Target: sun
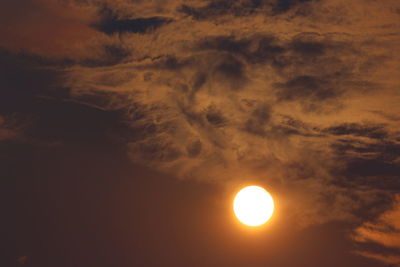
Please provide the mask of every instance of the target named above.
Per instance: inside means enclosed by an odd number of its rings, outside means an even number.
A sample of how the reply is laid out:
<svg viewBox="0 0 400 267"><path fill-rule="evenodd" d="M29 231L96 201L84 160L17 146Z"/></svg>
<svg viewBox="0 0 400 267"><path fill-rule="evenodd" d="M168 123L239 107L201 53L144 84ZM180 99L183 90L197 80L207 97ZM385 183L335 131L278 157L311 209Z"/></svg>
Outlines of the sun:
<svg viewBox="0 0 400 267"><path fill-rule="evenodd" d="M268 221L271 217L274 211L274 202L272 197L264 188L257 186L247 186L239 191L235 197L233 205L234 212L239 221L249 226L258 226L262 225Z"/></svg>

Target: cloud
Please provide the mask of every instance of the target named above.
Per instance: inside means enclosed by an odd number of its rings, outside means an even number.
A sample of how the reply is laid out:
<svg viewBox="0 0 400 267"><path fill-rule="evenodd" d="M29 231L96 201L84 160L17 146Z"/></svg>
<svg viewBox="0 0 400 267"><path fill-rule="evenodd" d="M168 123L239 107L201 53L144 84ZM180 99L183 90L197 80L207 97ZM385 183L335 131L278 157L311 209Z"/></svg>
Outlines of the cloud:
<svg viewBox="0 0 400 267"><path fill-rule="evenodd" d="M26 92L30 96L43 96L53 100L32 106L39 118L29 133L39 138L75 142L89 142L96 133L121 142L130 160L183 179L196 179L206 183L220 183L228 187L248 181L263 183L282 198L282 207L301 227L332 221L344 221L356 224L375 217L390 207L394 191L400 187L397 176L399 168L399 125L395 114L399 113L398 76L399 55L394 48L399 41L394 32L397 26L396 3L379 4L375 1L357 0L353 12L346 1L329 0L325 1L174 1L100 1L72 2L63 11L50 2L26 2L36 6L34 16L40 18L36 24L30 17L7 18L4 25L16 25L14 31L8 31L5 40L16 40L14 44L2 43L9 51L20 51L41 57L71 59L61 66L48 64L46 70L34 67L33 77L26 77L26 68L14 68L19 74L6 83L19 90L9 90L21 109L23 105L16 92ZM48 85L42 77L47 74L55 79ZM33 81L31 87L20 81L20 77ZM375 9L385 20L376 19ZM40 110L39 106L54 111L50 113ZM44 31L44 39L35 40ZM22 7L9 6L18 11ZM41 129L47 128L48 137Z"/></svg>
<svg viewBox="0 0 400 267"><path fill-rule="evenodd" d="M355 253L387 263L392 264L396 266L400 266L400 256L398 256L400 251L400 198L398 194L394 204L393 209L385 212L374 222L367 222L358 227L354 232L353 239L359 244L359 248Z"/></svg>
<svg viewBox="0 0 400 267"><path fill-rule="evenodd" d="M336 91L333 85L330 84L330 78L326 79L318 77L312 76L299 76L290 80L285 83L276 85L279 87L278 98L281 101L289 101L297 99L310 99L315 102L322 101L329 99L336 98L340 92Z"/></svg>
<svg viewBox="0 0 400 267"><path fill-rule="evenodd" d="M106 5L104 5L99 9L98 13L100 17L100 21L92 25L99 30L109 35L116 33L130 33L128 32L137 33L145 33L150 30L154 30L163 25L171 22L171 19L157 16L153 17L138 18L134 19L128 18L122 18Z"/></svg>
<svg viewBox="0 0 400 267"><path fill-rule="evenodd" d="M157 17L150 18L144 18L128 20L121 20L115 19L104 21L100 24L94 26L101 31L107 34L119 33L128 32L140 33L144 33L149 30L157 28L165 24L170 20Z"/></svg>
<svg viewBox="0 0 400 267"><path fill-rule="evenodd" d="M261 181L286 198L284 207L302 227L312 224L333 221L347 221L355 224L379 215L390 206L393 191L400 186L396 178L399 161L397 154L399 128L393 120L383 119L383 115L398 110L397 104L395 71L383 79L382 67L392 70L400 58L392 53L393 40L370 32L374 37L365 34L358 13L351 13L340 21L334 19L345 6L342 1L211 1L191 4L170 1L158 11L152 7L147 8L146 15L138 16L138 7L131 7L129 3L107 4L117 15L116 20L131 21L143 18L172 18L168 23L161 23L152 30L137 31L128 29L120 32L121 47L128 48L129 54L118 63L102 66L72 66L66 69L64 86L71 88L72 97L78 101L101 107L105 110L122 110L121 120L127 125L129 134L124 134L127 153L132 161L172 174L182 179L193 179L230 185L247 181ZM371 2L365 10L370 10L376 4ZM328 9L329 18L320 15Z"/></svg>
<svg viewBox="0 0 400 267"><path fill-rule="evenodd" d="M211 0L206 5L198 6L193 6L184 4L180 6L179 11L192 17L197 20L201 20L212 19L216 17L231 15L237 17L241 17L253 15L256 13L265 13L271 15L278 15L289 11L297 6L314 0L243 0L239 1L225 0Z"/></svg>
<svg viewBox="0 0 400 267"><path fill-rule="evenodd" d="M345 135L351 135L367 137L375 139L382 139L387 137L388 133L384 130L385 126L386 125L371 125L365 124L365 125L354 123L346 123L339 125L330 127L324 130L327 132L331 133L331 134L340 136Z"/></svg>

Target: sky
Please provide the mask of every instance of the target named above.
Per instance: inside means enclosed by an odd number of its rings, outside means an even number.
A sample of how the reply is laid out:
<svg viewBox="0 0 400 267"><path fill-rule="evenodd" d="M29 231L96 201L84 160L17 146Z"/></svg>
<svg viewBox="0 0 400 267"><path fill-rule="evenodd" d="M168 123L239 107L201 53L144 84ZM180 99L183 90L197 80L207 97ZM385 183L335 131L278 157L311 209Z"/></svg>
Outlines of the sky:
<svg viewBox="0 0 400 267"><path fill-rule="evenodd" d="M400 54L400 2L396 0L118 0L2 0L0 13L0 171L5 217L7 266L62 267L204 266L333 267L369 267L400 266ZM254 184L266 188L275 200L275 214L264 226L253 228L242 225L233 215L232 204L235 193L244 186Z"/></svg>

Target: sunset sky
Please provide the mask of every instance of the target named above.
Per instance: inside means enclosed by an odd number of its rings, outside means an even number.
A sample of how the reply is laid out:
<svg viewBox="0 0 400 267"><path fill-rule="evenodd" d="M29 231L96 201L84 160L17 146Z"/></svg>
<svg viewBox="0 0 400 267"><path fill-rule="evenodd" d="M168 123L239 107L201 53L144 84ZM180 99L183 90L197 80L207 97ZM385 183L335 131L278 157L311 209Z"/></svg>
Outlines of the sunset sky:
<svg viewBox="0 0 400 267"><path fill-rule="evenodd" d="M142 266L207 267L369 267L400 266L400 0L127 0L0 0L0 176L2 180L6 242L7 266L33 267L129 267ZM233 215L232 202L235 195L245 185L260 185L270 192L275 202L275 213L265 225L254 228L241 224Z"/></svg>

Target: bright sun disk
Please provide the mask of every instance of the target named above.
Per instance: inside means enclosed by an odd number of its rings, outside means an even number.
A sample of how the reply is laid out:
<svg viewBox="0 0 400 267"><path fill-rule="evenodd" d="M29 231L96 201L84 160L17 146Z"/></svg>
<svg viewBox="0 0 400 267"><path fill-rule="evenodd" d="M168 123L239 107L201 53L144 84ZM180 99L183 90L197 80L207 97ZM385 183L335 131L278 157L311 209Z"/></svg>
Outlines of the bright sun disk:
<svg viewBox="0 0 400 267"><path fill-rule="evenodd" d="M239 191L236 196L234 200L233 206L234 212L237 218L243 223L249 226L259 226L267 222L271 217L274 211L274 202L271 195L263 188L258 186L247 186Z"/></svg>

